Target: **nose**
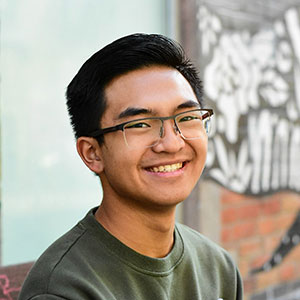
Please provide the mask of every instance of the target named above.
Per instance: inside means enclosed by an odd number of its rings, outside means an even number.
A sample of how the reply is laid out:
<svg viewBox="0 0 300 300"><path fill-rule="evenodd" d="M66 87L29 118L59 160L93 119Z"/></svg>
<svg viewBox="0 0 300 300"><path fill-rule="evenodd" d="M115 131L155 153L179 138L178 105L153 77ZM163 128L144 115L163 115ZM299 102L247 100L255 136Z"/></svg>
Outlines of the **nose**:
<svg viewBox="0 0 300 300"><path fill-rule="evenodd" d="M167 120L169 121L166 121L162 124L161 135L159 142L152 149L156 152L164 152L175 153L179 151L184 147L185 143L184 139L181 136L179 131L177 127L172 120Z"/></svg>

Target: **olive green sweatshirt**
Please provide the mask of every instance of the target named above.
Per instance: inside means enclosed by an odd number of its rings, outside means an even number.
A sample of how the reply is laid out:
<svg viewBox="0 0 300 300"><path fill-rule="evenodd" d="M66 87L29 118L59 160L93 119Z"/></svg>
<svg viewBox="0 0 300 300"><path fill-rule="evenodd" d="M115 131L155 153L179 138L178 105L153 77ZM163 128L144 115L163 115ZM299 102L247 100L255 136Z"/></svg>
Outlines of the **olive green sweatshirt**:
<svg viewBox="0 0 300 300"><path fill-rule="evenodd" d="M242 300L242 285L239 273L227 252L197 232L183 225L176 224L174 234L175 240L173 248L165 258L153 258L141 255L119 241L102 227L95 219L93 208L83 220L48 248L36 262L26 279L18 300L37 299L73 299L131 300L135 299L164 300L168 299L175 300L220 300Z"/></svg>

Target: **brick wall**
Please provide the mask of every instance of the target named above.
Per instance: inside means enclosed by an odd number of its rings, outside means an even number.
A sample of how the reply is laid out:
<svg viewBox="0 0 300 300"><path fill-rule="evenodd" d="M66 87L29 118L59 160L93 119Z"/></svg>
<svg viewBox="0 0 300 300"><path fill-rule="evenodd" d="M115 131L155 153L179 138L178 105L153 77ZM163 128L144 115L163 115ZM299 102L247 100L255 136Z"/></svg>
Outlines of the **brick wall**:
<svg viewBox="0 0 300 300"><path fill-rule="evenodd" d="M4 267L0 267L0 299L3 300L17 300L22 285L26 275L33 264L31 261L30 263L26 263L22 264L8 266Z"/></svg>
<svg viewBox="0 0 300 300"><path fill-rule="evenodd" d="M268 261L286 233L294 221L300 208L300 196L294 193L282 192L270 196L260 197L247 196L237 194L221 188L220 197L220 215L221 221L220 244L229 251L238 263L244 281L245 299L285 299L282 293L283 288L286 293L286 297L292 293L299 295L300 270L300 244L296 244L287 255L283 258L281 262L277 259L278 264L269 270L253 274L252 271L256 268L261 267L264 263ZM275 295L281 289L281 298ZM286 298L286 299L300 299L300 295L299 298Z"/></svg>

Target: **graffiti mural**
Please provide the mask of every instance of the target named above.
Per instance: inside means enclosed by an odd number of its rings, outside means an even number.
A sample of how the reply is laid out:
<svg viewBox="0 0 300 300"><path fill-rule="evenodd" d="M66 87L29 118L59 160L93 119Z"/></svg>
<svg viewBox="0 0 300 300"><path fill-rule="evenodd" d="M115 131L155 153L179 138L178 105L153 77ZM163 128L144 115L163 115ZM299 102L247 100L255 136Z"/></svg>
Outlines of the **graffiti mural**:
<svg viewBox="0 0 300 300"><path fill-rule="evenodd" d="M300 211L299 211L292 225L288 230L281 240L281 241L279 245L275 250L271 256L271 258L261 266L252 270L251 269L252 275L253 274L264 271L268 271L274 267L280 264L282 261L293 248L300 244Z"/></svg>
<svg viewBox="0 0 300 300"><path fill-rule="evenodd" d="M253 0L249 5L243 0L223 0L213 1L197 0L197 53L200 75L204 82L204 89L207 105L213 107L215 111L206 167L204 176L237 193L260 196L286 190L300 193L300 0L274 1ZM252 274L269 270L280 264L291 251L300 244L300 210L294 220L271 255L269 260L251 271Z"/></svg>
<svg viewBox="0 0 300 300"><path fill-rule="evenodd" d="M209 106L213 107L216 112L213 124L212 136L209 143L209 152L205 176L214 180L233 191L240 193L256 195L267 194L282 190L289 190L300 192L300 51L300 0L297 5L283 10L279 15L251 26L245 26L246 14L242 15L242 11L235 13L235 18L226 18L226 12L220 10L204 1L199 1L197 18L198 24L201 77L203 78L205 94ZM232 1L231 5L243 2Z"/></svg>
<svg viewBox="0 0 300 300"><path fill-rule="evenodd" d="M17 300L23 282L30 268L32 267L33 263L23 263L25 264L12 265L10 266L0 267L0 300Z"/></svg>
<svg viewBox="0 0 300 300"><path fill-rule="evenodd" d="M2 274L1 276L0 274L0 300L13 300L13 298L12 294L20 291L21 287L15 288L10 287L10 281L6 274Z"/></svg>

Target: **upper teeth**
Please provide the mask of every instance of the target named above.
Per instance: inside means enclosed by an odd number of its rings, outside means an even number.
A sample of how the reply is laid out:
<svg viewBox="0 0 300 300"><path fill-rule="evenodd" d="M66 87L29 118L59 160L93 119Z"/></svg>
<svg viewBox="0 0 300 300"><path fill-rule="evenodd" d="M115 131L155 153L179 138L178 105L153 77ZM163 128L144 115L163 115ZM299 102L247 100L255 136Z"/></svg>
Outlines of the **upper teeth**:
<svg viewBox="0 0 300 300"><path fill-rule="evenodd" d="M151 168L151 171L156 172L171 172L176 170L182 168L182 163L177 163L175 164L167 165L155 167Z"/></svg>

